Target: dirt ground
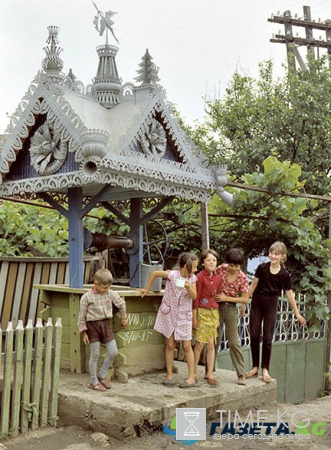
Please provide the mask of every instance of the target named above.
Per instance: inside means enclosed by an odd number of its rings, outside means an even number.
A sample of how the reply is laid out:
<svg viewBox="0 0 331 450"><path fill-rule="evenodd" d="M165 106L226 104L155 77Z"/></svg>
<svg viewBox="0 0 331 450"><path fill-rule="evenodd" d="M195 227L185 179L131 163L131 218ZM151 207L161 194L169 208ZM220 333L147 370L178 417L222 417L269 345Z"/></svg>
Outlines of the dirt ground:
<svg viewBox="0 0 331 450"><path fill-rule="evenodd" d="M27 433L27 434L0 441L0 450L16 450L20 449L47 450L87 450L112 448L118 450L158 450L195 448L202 449L246 450L275 448L285 450L294 449L309 450L322 450L331 449L331 395L298 405L278 404L268 408L268 415L275 417L279 415L286 421L299 411L306 411L306 413L300 413L300 417L304 416L309 419L312 425L322 422L321 426L323 430L317 426L317 436L310 433L300 440L296 439L286 439L281 436L271 440L245 439L241 437L237 439L216 439L208 434L206 440L197 441L188 445L175 441L173 437L169 436L163 432L158 432L128 441L119 441L111 438L101 433L95 433L76 427L48 428ZM242 411L240 417L247 418L247 411Z"/></svg>

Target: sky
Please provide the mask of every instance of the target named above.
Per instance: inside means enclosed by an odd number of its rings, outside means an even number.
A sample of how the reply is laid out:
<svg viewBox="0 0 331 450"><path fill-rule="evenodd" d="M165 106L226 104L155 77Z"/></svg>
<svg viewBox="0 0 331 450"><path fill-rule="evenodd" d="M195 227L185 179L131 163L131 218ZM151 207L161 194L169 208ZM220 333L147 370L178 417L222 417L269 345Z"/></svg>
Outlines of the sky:
<svg viewBox="0 0 331 450"><path fill-rule="evenodd" d="M160 83L166 91L166 97L169 102L174 103L186 122L203 121L205 115L204 98L212 99L221 98L232 76L237 71L258 79L259 63L265 60L273 60L275 77L285 75L283 66L286 62L286 49L284 44L269 42L273 35L283 31L283 26L267 21L272 16L287 10L303 18L303 5L310 6L313 21L331 19L331 2L327 0L172 0L94 0L100 11L115 11L113 29L120 45L111 37L109 43L120 47L116 58L118 71L123 83L134 81L142 58L147 48L154 61L159 68ZM85 86L91 83L97 72L98 58L96 47L105 43L105 34L100 37L92 22L97 12L91 0L0 0L1 13L0 20L0 52L1 58L0 81L0 133L4 132L12 115L16 109L34 77L41 68L48 32L47 27L51 25L59 26L59 46L63 49L61 55L64 65L63 71L66 75L71 68L74 74Z"/></svg>

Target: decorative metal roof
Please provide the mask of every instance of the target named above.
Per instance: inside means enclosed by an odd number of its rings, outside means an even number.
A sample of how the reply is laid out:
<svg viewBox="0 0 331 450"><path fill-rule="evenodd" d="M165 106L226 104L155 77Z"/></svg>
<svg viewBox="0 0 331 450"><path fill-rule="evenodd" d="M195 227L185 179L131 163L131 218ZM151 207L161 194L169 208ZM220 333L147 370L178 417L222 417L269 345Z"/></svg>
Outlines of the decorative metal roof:
<svg viewBox="0 0 331 450"><path fill-rule="evenodd" d="M182 130L166 98L164 89L158 84L158 70L147 50L138 69L137 85L130 83L122 84L118 75L115 60L118 48L108 44L108 29L116 39L112 28L111 11L104 14L99 11L94 22L101 36L106 29L106 44L97 48L99 63L93 84L86 87L74 76L70 68L68 76L62 73L63 63L59 56L62 50L58 45L58 27L48 27L49 33L42 68L35 77L11 119L4 138L0 141L0 195L6 196L44 192L65 193L70 187L82 187L84 196L94 196L105 184L113 187L104 200L117 200L139 197L173 196L203 201L209 201L211 189L222 189L226 183L224 166L220 171L208 165L208 161Z"/></svg>

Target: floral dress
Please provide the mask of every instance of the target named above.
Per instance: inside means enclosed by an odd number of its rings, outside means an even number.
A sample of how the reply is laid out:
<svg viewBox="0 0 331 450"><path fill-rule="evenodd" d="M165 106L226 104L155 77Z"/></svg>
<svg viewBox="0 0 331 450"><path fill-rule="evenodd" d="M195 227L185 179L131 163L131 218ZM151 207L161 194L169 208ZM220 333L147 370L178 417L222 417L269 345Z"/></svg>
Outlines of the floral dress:
<svg viewBox="0 0 331 450"><path fill-rule="evenodd" d="M247 276L244 272L240 271L234 280L231 282L228 281L228 264L222 264L216 268L215 272L219 274L222 278L221 289L220 291L224 294L229 297L234 297L234 298L238 297L238 303L240 303L240 293L247 293L249 289L249 281Z"/></svg>
<svg viewBox="0 0 331 450"><path fill-rule="evenodd" d="M187 341L192 339L192 300L187 292L186 288L181 288L176 286L176 279L181 277L179 270L171 270L168 275L168 279L166 283L164 295L155 321L154 329L163 334L167 339L174 333L174 339L177 341ZM191 283L196 282L196 276L193 275L187 280Z"/></svg>

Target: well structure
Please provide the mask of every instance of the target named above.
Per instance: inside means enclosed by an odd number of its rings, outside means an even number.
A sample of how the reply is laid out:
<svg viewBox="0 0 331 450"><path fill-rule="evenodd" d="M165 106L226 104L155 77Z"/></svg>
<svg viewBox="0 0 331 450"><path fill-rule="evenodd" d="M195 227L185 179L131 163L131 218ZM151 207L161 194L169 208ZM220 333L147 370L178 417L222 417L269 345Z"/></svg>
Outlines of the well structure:
<svg viewBox="0 0 331 450"><path fill-rule="evenodd" d="M91 84L85 87L77 78L70 69L66 75L63 71L64 63L60 56L62 52L58 37L59 29L55 26L48 26L49 33L41 66L14 114L0 143L0 195L9 198L14 196L41 198L65 216L69 222L69 286L80 289L83 285L83 252L92 242L91 235L84 225L84 217L99 204L105 205L121 220L128 225L130 230L123 245L130 256L130 287L141 287L143 225L175 198L191 199L204 205L208 202L213 191L221 195L229 194L224 191L226 167L209 167L206 159L183 131L166 99L165 89L159 84L158 69L147 49L138 65L136 83L122 83L117 70L116 57L119 47L108 42L109 37L117 41L113 28L112 11L104 13L98 10L93 22L100 35L105 35L106 43L97 47L97 60L86 64L98 66ZM143 206L143 200L153 201L153 208L146 213ZM120 201L130 213L126 216L118 206Z"/></svg>

